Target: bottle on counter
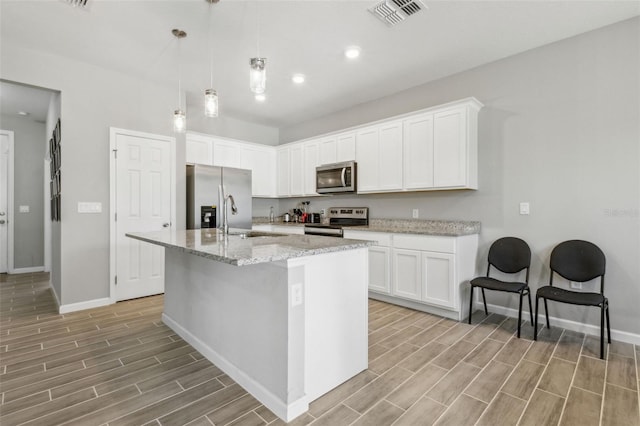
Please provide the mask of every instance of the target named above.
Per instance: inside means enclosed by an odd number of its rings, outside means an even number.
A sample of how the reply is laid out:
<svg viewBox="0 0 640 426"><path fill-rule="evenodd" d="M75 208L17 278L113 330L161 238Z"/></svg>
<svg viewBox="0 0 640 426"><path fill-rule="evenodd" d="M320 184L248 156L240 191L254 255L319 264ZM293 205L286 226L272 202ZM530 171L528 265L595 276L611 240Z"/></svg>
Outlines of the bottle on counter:
<svg viewBox="0 0 640 426"><path fill-rule="evenodd" d="M275 222L274 209L272 205L270 208L269 221L270 223L274 223Z"/></svg>

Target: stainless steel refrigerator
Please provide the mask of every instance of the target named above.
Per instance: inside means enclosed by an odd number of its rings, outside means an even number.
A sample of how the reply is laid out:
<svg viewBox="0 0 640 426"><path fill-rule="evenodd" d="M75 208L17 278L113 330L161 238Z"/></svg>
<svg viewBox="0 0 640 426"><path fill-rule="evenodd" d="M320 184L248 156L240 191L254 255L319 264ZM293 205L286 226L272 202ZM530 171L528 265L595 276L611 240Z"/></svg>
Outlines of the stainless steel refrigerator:
<svg viewBox="0 0 640 426"><path fill-rule="evenodd" d="M231 211L231 202L228 203L227 212L229 227L234 228L251 229L252 221L252 174L250 170L202 165L186 165L187 229L213 228L222 226L223 191L226 196L232 195L237 209L237 214L233 215Z"/></svg>

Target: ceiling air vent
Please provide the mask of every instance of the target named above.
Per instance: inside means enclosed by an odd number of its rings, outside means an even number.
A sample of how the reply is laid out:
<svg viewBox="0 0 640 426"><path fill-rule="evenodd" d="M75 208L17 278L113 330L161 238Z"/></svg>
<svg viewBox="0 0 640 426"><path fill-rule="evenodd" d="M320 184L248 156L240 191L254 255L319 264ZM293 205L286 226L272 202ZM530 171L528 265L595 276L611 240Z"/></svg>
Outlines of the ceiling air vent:
<svg viewBox="0 0 640 426"><path fill-rule="evenodd" d="M427 8L421 0L383 0L368 10L372 13L386 24L392 26L404 21L408 17Z"/></svg>
<svg viewBox="0 0 640 426"><path fill-rule="evenodd" d="M65 2L75 7L85 8L87 5L87 1L89 0L65 0Z"/></svg>

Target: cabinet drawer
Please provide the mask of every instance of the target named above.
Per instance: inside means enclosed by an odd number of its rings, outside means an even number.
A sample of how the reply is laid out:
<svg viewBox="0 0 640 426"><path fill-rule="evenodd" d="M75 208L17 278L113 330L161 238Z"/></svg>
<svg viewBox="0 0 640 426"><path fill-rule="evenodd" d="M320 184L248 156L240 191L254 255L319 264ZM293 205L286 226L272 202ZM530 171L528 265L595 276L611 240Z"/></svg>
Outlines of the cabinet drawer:
<svg viewBox="0 0 640 426"><path fill-rule="evenodd" d="M387 247L391 246L392 235L387 233L373 232L360 231L356 231L344 230L344 237L347 238L363 240L376 242L376 245L380 246Z"/></svg>
<svg viewBox="0 0 640 426"><path fill-rule="evenodd" d="M393 247L396 248L438 252L451 253L455 252L455 237L433 236L394 234L393 239Z"/></svg>

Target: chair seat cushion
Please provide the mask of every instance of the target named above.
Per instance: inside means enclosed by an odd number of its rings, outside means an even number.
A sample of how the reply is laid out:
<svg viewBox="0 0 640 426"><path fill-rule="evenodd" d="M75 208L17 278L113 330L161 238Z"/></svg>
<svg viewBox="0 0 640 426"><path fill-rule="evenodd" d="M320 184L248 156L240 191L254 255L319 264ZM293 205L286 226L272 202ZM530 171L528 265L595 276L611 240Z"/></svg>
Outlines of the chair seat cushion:
<svg viewBox="0 0 640 426"><path fill-rule="evenodd" d="M492 290L504 291L509 292L519 293L523 290L528 287L526 283L520 282L512 282L502 281L494 278L488 277L478 277L471 280L470 282L472 286L480 287Z"/></svg>
<svg viewBox="0 0 640 426"><path fill-rule="evenodd" d="M577 305L596 306L600 306L606 299L602 294L590 292L580 292L572 291L557 287L551 286L543 286L537 290L536 296L551 300Z"/></svg>

